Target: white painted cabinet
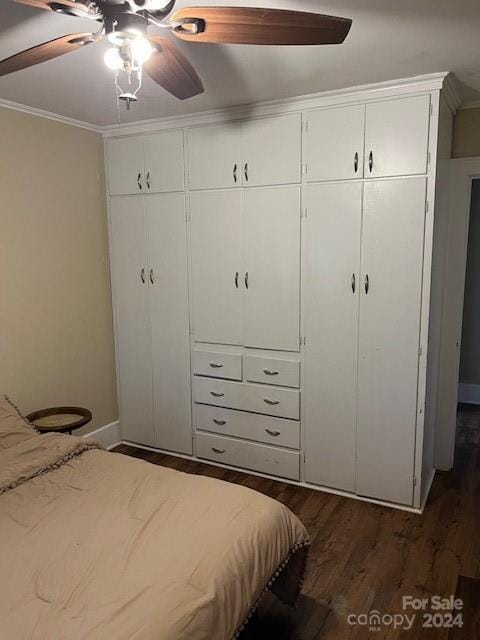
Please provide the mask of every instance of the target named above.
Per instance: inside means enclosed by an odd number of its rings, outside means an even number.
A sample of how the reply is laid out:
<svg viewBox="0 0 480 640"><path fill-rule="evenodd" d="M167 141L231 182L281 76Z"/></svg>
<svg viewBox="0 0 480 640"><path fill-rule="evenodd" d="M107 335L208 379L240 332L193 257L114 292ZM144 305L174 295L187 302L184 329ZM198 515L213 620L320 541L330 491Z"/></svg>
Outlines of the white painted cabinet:
<svg viewBox="0 0 480 640"><path fill-rule="evenodd" d="M362 269L360 297L357 445L357 494L405 504L412 504L414 468L420 322L425 214L426 181L424 177L365 183L362 243Z"/></svg>
<svg viewBox="0 0 480 640"><path fill-rule="evenodd" d="M259 348L298 351L299 347L300 295L300 188L293 186L246 190L243 194L243 235L245 280L244 303L244 316L245 320L244 341L245 346Z"/></svg>
<svg viewBox="0 0 480 640"><path fill-rule="evenodd" d="M144 158L143 145L143 137L128 137L108 140L105 147L106 153L109 194L113 195L126 195L143 193Z"/></svg>
<svg viewBox="0 0 480 640"><path fill-rule="evenodd" d="M113 198L110 203L111 225L111 256L117 352L117 369L122 433L124 438L142 444L154 446L152 379L152 359L149 300L147 278L147 262L144 215L144 199L136 197Z"/></svg>
<svg viewBox="0 0 480 640"><path fill-rule="evenodd" d="M237 186L241 185L241 124L235 122L230 124L211 125L189 129L187 135L188 157L188 180L189 188L193 190L200 189L217 189Z"/></svg>
<svg viewBox="0 0 480 640"><path fill-rule="evenodd" d="M224 191L199 191L190 193L190 221L193 303L193 328L195 340L202 342L210 342L224 344L243 344L243 286L244 276L243 269L241 192L233 190Z"/></svg>
<svg viewBox="0 0 480 640"><path fill-rule="evenodd" d="M149 196L145 198L148 264L148 283L150 298L152 349L154 422L155 447L188 454L192 453L191 420L190 360L188 306L188 286L185 207L184 193Z"/></svg>
<svg viewBox="0 0 480 640"><path fill-rule="evenodd" d="M369 178L421 174L426 174L429 133L430 105L430 95L422 95L371 103L366 105L365 152L365 177Z"/></svg>
<svg viewBox="0 0 480 640"><path fill-rule="evenodd" d="M360 257L360 244L363 186L361 182L342 182L308 186L306 232L306 333L304 394L305 398L305 478L309 482L348 491L355 491L355 461L358 325Z"/></svg>
<svg viewBox="0 0 480 640"><path fill-rule="evenodd" d="M308 117L307 156L307 181L313 182L359 178L363 177L364 147L365 105L350 105L309 112Z"/></svg>

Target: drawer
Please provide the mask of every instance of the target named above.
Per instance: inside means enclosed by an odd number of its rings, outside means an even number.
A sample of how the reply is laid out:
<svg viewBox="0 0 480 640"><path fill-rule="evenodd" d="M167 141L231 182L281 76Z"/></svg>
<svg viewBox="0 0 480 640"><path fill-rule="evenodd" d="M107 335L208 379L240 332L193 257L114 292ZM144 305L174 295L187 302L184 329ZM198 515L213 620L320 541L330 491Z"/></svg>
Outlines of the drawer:
<svg viewBox="0 0 480 640"><path fill-rule="evenodd" d="M217 407L207 405L197 404L195 408L195 429L200 430L214 432L218 434L237 437L278 446L296 449L300 449L300 423L296 421Z"/></svg>
<svg viewBox="0 0 480 640"><path fill-rule="evenodd" d="M246 355L244 359L245 377L247 381L258 382L275 385L298 388L300 385L300 362L273 358Z"/></svg>
<svg viewBox="0 0 480 640"><path fill-rule="evenodd" d="M193 367L194 373L198 375L237 380L242 380L242 358L241 354L234 354L217 351L206 351L193 349Z"/></svg>
<svg viewBox="0 0 480 640"><path fill-rule="evenodd" d="M296 390L250 384L212 379L195 376L194 381L194 398L195 402L246 411L298 420L300 413L300 392Z"/></svg>
<svg viewBox="0 0 480 640"><path fill-rule="evenodd" d="M294 480L299 480L300 462L300 453L261 444L252 443L210 434L196 432L196 453L197 457L251 470Z"/></svg>

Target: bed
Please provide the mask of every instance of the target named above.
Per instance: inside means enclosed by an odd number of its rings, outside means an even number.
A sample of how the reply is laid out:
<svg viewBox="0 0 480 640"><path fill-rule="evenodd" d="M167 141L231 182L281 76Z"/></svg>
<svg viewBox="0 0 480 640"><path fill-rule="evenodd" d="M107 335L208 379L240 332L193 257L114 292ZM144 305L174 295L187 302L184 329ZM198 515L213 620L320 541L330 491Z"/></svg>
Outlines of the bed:
<svg viewBox="0 0 480 640"><path fill-rule="evenodd" d="M6 398L0 399L0 635L9 640L207 640L231 640L239 635L266 590L270 589L288 604L293 604L301 586L309 537L303 525L285 506L250 489L202 476L194 476L101 449L93 440L58 434L39 434L24 420Z"/></svg>

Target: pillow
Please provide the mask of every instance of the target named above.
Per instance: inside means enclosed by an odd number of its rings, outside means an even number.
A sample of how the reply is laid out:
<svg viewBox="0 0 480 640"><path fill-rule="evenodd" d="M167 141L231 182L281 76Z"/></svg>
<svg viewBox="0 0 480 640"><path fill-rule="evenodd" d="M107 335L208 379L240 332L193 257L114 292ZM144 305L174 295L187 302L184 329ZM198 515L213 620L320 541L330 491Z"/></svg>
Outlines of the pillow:
<svg viewBox="0 0 480 640"><path fill-rule="evenodd" d="M24 418L21 415L14 405L9 401L7 397L0 394L0 451L13 446L38 434L38 431Z"/></svg>

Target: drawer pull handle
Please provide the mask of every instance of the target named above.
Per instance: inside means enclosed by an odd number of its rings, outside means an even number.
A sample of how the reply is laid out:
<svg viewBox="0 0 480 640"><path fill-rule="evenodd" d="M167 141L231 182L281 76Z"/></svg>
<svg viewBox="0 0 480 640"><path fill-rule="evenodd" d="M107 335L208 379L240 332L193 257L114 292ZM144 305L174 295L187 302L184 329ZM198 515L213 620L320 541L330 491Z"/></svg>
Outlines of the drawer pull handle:
<svg viewBox="0 0 480 640"><path fill-rule="evenodd" d="M277 430L273 430L268 428L265 428L266 433L267 433L272 436L276 437L280 435L281 433L281 432Z"/></svg>
<svg viewBox="0 0 480 640"><path fill-rule="evenodd" d="M216 447L213 447L211 448L214 453L221 454L225 453L225 449L221 449Z"/></svg>
<svg viewBox="0 0 480 640"><path fill-rule="evenodd" d="M222 368L223 366L223 364L222 363L210 362L209 365L212 368Z"/></svg>
<svg viewBox="0 0 480 640"><path fill-rule="evenodd" d="M225 395L224 393L220 392L211 391L210 394L215 397L221 397Z"/></svg>
<svg viewBox="0 0 480 640"><path fill-rule="evenodd" d="M214 417L213 422L217 425L222 426L226 424L226 420L216 419Z"/></svg>
<svg viewBox="0 0 480 640"><path fill-rule="evenodd" d="M279 401L277 400L273 400L268 398L264 398L264 402L267 404L272 405L278 405L279 403Z"/></svg>
<svg viewBox="0 0 480 640"><path fill-rule="evenodd" d="M279 372L275 370L272 370L267 368L262 371L267 375L271 376L278 375Z"/></svg>

